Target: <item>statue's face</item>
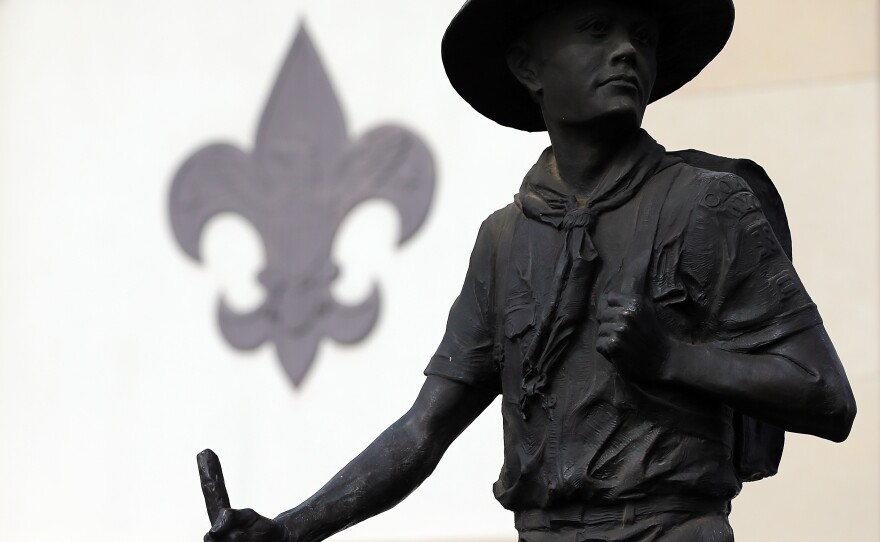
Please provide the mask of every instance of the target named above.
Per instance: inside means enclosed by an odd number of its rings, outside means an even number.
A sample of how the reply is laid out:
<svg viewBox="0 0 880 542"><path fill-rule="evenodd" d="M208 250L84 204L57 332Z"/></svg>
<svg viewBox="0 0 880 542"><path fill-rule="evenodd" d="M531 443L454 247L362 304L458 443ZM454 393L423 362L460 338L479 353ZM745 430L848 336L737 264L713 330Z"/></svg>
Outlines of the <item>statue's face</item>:
<svg viewBox="0 0 880 542"><path fill-rule="evenodd" d="M532 91L538 94L547 122L570 123L588 123L596 121L611 121L616 128L636 129L640 126L656 76L656 50L659 32L655 16L635 3L603 0L570 2L542 17L525 30L522 42L525 46L520 66L528 66L534 79ZM512 62L511 66L518 78L523 79Z"/></svg>

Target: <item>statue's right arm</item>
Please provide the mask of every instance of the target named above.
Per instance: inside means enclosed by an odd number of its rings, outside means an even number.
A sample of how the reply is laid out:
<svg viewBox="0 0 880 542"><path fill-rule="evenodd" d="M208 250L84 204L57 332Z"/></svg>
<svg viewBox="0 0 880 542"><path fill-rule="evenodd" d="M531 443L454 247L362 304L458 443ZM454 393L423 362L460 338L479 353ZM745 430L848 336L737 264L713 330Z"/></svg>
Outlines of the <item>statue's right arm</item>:
<svg viewBox="0 0 880 542"><path fill-rule="evenodd" d="M436 376L428 376L416 400L410 410L394 423L314 495L297 507L275 518L287 527L293 541L312 542L322 540L350 526L393 507L418 487L432 472L449 446L474 419L493 401L495 394Z"/></svg>
<svg viewBox="0 0 880 542"><path fill-rule="evenodd" d="M300 505L270 521L250 511L232 510L225 512L226 523L217 532L208 534L205 539L218 542L228 540L262 542L317 542L366 519L393 507L411 493L431 474L449 445L494 400L495 393L438 376L428 376L413 406L315 494ZM286 533L278 528L279 524L286 528ZM238 537L228 538L236 532Z"/></svg>
<svg viewBox="0 0 880 542"><path fill-rule="evenodd" d="M248 510L223 509L205 538L205 542L317 542L396 505L420 485L433 471L450 444L490 404L500 391L500 381L494 358L491 291L494 256L502 215L496 213L481 226L461 293L451 308L444 337L425 371L428 376L412 407L316 493L302 504L272 520Z"/></svg>

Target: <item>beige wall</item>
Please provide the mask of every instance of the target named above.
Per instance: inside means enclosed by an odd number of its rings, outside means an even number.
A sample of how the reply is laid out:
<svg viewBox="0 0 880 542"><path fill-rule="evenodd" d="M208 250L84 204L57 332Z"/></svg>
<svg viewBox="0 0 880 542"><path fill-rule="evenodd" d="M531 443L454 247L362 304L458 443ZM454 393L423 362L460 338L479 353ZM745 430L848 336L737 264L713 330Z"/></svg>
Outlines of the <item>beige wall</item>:
<svg viewBox="0 0 880 542"><path fill-rule="evenodd" d="M878 9L876 0L839 0L832 2L821 0L734 0L737 13L736 25L728 45L718 58L683 93L689 95L709 89L736 89L805 83L835 79L850 79L862 76L876 76L880 51L877 40Z"/></svg>

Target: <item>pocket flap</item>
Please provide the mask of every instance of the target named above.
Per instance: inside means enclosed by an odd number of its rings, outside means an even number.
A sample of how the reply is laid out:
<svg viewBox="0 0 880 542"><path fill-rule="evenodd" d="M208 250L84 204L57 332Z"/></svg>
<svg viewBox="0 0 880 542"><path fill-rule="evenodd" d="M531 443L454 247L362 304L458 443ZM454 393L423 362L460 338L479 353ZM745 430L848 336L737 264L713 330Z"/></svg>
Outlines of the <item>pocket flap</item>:
<svg viewBox="0 0 880 542"><path fill-rule="evenodd" d="M536 307L531 292L513 292L505 305L504 322L504 329L506 337L512 339L522 336L529 329L534 327L536 318Z"/></svg>

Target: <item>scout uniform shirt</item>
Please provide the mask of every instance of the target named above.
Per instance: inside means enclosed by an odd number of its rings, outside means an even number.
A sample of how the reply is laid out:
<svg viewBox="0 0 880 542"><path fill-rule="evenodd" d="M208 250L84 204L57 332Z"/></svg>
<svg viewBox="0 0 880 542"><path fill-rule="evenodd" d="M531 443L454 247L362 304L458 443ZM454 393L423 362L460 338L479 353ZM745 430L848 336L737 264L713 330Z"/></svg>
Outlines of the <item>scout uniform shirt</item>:
<svg viewBox="0 0 880 542"><path fill-rule="evenodd" d="M503 395L504 464L493 492L502 505L519 513L563 507L574 503L603 505L631 499L689 496L728 502L742 487L733 462L733 409L691 389L664 387L623 377L611 362L596 351L597 307L604 295L615 292L634 293L653 302L660 325L676 340L742 352L757 352L774 342L822 322L817 311L773 233L753 193L739 176L694 168L668 153L642 130L621 149L617 167L601 180L586 202L578 201L552 168L552 149L547 149L527 175L514 202L490 216L480 228L463 287L450 312L445 336L425 372Z"/></svg>

